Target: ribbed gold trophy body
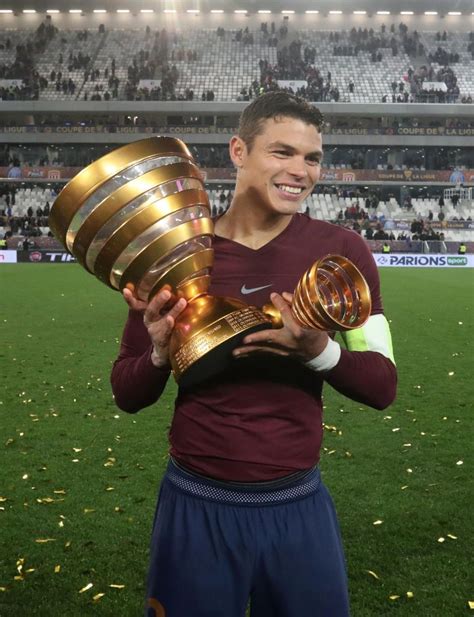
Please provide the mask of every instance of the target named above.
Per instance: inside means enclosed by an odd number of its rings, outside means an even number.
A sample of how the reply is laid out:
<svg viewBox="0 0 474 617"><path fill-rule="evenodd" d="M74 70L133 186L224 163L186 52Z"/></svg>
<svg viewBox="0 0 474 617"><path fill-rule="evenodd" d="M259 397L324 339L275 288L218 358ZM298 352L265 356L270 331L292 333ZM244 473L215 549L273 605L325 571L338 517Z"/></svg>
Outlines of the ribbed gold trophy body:
<svg viewBox="0 0 474 617"><path fill-rule="evenodd" d="M130 286L139 299L149 301L164 285L169 285L175 295L185 297L189 304L176 325L170 347L170 360L176 380L184 387L207 378L221 369L224 358L230 358L230 351L249 331L270 327L269 319L260 311L234 299L213 297L207 294L213 260L212 238L213 230L208 197L200 173L186 145L176 138L153 137L124 146L102 157L84 169L67 184L54 203L50 215L50 227L65 248L75 256L81 265L107 285L119 291Z"/></svg>
<svg viewBox="0 0 474 617"><path fill-rule="evenodd" d="M213 297L208 294L213 257L212 241L213 229L208 198L200 172L185 144L174 138L152 137L118 148L86 167L64 187L51 209L50 226L55 235L84 268L113 289L132 288L139 300L148 301L166 284L176 296L185 297L189 304L177 320L170 343L170 360L175 378L181 386L188 387L219 373L231 360L231 351L252 331L281 325L281 318L271 305L261 310L232 298ZM318 261L303 276L296 289L292 309L294 317L304 327L331 330L344 330L360 327L370 313L370 292L363 276L349 260L333 255Z"/></svg>
<svg viewBox="0 0 474 617"><path fill-rule="evenodd" d="M299 282L294 293L291 307L293 317L302 327L312 329L319 329L327 331L345 331L359 328L367 321L371 311L371 298L369 286L359 269L348 259L339 255L328 255L316 261L304 274ZM271 304L263 306L263 310L270 318L275 328L281 326L281 316Z"/></svg>

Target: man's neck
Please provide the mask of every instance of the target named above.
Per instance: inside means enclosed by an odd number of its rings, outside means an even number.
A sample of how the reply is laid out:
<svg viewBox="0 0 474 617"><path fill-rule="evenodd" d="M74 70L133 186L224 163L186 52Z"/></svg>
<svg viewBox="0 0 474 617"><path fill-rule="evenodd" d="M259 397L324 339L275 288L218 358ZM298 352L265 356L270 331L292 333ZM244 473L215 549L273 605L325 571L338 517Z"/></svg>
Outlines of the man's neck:
<svg viewBox="0 0 474 617"><path fill-rule="evenodd" d="M294 215L283 215L275 213L264 212L253 204L235 197L226 213L217 220L215 226L215 231L216 235L232 240L254 250L257 250L271 241L286 229Z"/></svg>

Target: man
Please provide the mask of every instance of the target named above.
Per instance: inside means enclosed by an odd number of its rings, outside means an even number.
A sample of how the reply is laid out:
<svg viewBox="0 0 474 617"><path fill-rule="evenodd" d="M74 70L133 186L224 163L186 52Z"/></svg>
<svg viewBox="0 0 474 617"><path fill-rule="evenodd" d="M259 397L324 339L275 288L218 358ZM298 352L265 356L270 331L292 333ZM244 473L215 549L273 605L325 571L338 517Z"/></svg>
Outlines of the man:
<svg viewBox="0 0 474 617"><path fill-rule="evenodd" d="M252 617L346 617L349 613L345 565L334 508L317 470L322 437L322 386L324 380L351 399L382 409L394 400L397 375L391 352L390 335L382 310L377 269L366 244L357 234L297 213L319 178L322 158L321 113L308 104L285 92L262 94L243 111L238 134L230 141L230 155L238 173L230 209L216 221L215 257L210 294L237 297L260 307L270 299L283 315L284 328L250 334L236 351L232 368L215 379L189 390L179 389L170 435L171 460L161 488L152 535L147 616L186 617L243 617L250 597ZM187 304L183 298L169 309L170 291L163 288L148 306L123 291L130 310L119 357L113 367L112 384L118 406L131 413L158 401L170 373L168 342L176 319ZM365 327L346 337L347 351L325 332L300 328L290 313L291 294L304 271L328 252L346 255L360 267L371 288L373 311Z"/></svg>
<svg viewBox="0 0 474 617"><path fill-rule="evenodd" d="M22 171L20 167L20 163L19 160L15 159L12 164L12 165L9 169L7 174L8 178L13 179L21 178L22 176Z"/></svg>

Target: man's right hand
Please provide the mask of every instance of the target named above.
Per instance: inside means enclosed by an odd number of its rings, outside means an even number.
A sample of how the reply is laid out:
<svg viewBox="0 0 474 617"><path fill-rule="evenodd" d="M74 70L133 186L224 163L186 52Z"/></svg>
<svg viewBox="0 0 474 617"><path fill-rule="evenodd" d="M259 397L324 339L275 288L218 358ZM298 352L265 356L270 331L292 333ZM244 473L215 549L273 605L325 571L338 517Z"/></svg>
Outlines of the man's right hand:
<svg viewBox="0 0 474 617"><path fill-rule="evenodd" d="M183 312L187 305L186 299L182 298L173 303L170 303L172 295L168 288L162 288L152 299L148 304L136 298L132 291L126 288L123 291L124 298L130 308L136 311L142 311L144 315L143 319L153 344L153 351L151 357L153 364L160 368L170 368L169 355L169 342L175 323L176 318Z"/></svg>

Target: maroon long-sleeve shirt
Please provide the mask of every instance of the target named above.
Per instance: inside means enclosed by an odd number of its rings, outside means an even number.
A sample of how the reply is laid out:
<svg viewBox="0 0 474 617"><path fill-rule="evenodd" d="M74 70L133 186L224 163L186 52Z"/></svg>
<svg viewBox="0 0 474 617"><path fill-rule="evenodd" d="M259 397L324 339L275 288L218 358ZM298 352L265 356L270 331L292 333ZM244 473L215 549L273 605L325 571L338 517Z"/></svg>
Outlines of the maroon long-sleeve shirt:
<svg viewBox="0 0 474 617"><path fill-rule="evenodd" d="M348 397L378 409L387 407L395 397L397 376L394 364L379 352L351 352L343 349L338 364L328 372L316 373L295 360L270 354L261 354L235 360L229 369L213 380L187 391L178 390L170 433L171 455L184 465L204 475L231 481L257 481L270 480L309 468L318 462L322 439L322 389L324 380ZM364 241L355 233L325 222L312 220L303 215L295 215L286 229L262 248L254 250L233 241L218 237L214 238L215 263L212 273L211 294L238 298L258 307L267 303L271 292L293 291L300 277L317 259L330 253L344 255L357 265L369 283L372 297L372 314L383 313L377 267ZM156 402L162 393L170 373L155 367L151 361L152 346L141 313L130 311L123 335L119 356L114 365L111 378L116 403L122 410L133 413Z"/></svg>

